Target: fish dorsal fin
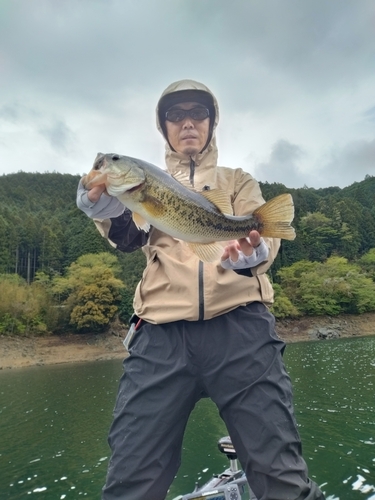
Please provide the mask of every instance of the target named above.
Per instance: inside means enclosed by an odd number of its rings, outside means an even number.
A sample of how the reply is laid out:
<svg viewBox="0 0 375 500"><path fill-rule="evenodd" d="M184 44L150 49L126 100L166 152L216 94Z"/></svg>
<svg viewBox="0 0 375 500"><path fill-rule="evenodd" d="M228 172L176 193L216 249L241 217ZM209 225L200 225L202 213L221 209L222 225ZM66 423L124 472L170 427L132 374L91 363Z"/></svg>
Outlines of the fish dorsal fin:
<svg viewBox="0 0 375 500"><path fill-rule="evenodd" d="M192 243L191 242L187 243L187 244L190 249L201 261L206 262L212 262L220 260L224 250L223 246L219 242L215 242L207 244Z"/></svg>
<svg viewBox="0 0 375 500"><path fill-rule="evenodd" d="M217 189L210 189L199 191L192 186L186 172L178 171L173 174L173 178L185 187L193 191L198 192L202 195L217 207L220 212L226 215L233 215L233 209L230 198L227 193L223 190Z"/></svg>
<svg viewBox="0 0 375 500"><path fill-rule="evenodd" d="M132 213L132 218L134 222L138 229L140 229L146 232L149 232L151 226L150 225L142 216L137 213L133 212Z"/></svg>
<svg viewBox="0 0 375 500"><path fill-rule="evenodd" d="M230 199L228 195L225 191L218 189L213 189L211 190L205 190L199 193L203 195L203 196L214 204L220 211L222 213L226 215L233 215L233 208Z"/></svg>

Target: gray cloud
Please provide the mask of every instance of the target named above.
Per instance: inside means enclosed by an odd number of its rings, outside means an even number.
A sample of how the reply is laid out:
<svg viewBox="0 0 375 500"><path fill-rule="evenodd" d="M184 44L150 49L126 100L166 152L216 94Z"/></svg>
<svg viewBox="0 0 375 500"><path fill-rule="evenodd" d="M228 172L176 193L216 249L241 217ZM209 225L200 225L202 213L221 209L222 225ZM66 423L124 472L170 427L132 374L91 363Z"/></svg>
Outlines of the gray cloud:
<svg viewBox="0 0 375 500"><path fill-rule="evenodd" d="M16 101L12 102L9 101L0 108L0 119L13 123L20 123L26 120L34 120L39 118L39 114L36 110Z"/></svg>
<svg viewBox="0 0 375 500"><path fill-rule="evenodd" d="M366 110L363 114L363 115L365 119L375 123L375 106L372 107Z"/></svg>
<svg viewBox="0 0 375 500"><path fill-rule="evenodd" d="M19 121L20 113L18 107L18 106L6 104L0 108L0 118L6 121L15 122Z"/></svg>
<svg viewBox="0 0 375 500"><path fill-rule="evenodd" d="M68 128L66 124L59 120L58 120L46 127L39 130L40 134L47 139L51 146L59 152L67 153L71 150L74 143L74 135L72 131Z"/></svg>
<svg viewBox="0 0 375 500"><path fill-rule="evenodd" d="M309 187L321 187L334 186L345 187L356 181L362 180L368 175L375 175L375 139L371 141L360 140L352 142L341 148L334 148L326 154L308 171L303 171L302 167L304 158L309 154L300 147L285 140L280 140L273 145L268 161L255 163L252 170L256 180L281 183L289 187L301 187L305 185Z"/></svg>
<svg viewBox="0 0 375 500"><path fill-rule="evenodd" d="M258 181L268 181L282 183L289 187L300 187L304 181L304 177L300 171L300 162L306 154L301 147L282 139L277 142L273 147L268 161L259 163L254 167L254 175Z"/></svg>
<svg viewBox="0 0 375 500"><path fill-rule="evenodd" d="M347 179L350 145L373 139L375 77L371 62L375 55L372 0L339 0L302 2L298 0L273 1L213 0L141 0L38 0L38 8L27 0L5 2L0 19L0 153L11 170L28 169L44 171L56 163L61 171L84 171L98 150L128 152L159 164L163 157L163 145L155 128L154 109L161 91L173 80L192 78L205 82L219 98L226 145L221 150L221 156L229 159L231 165L253 170L270 182L288 177L295 184L325 185ZM25 164L22 149L28 152L29 164ZM321 168L330 164L335 173ZM373 168L363 161L363 170ZM249 162L248 153L257 160ZM255 140L249 148L249 137Z"/></svg>
<svg viewBox="0 0 375 500"><path fill-rule="evenodd" d="M375 175L375 139L371 141L361 140L351 142L341 149L331 152L330 157L322 170L326 179L332 183L340 177L340 181L337 185L345 186L357 181L363 180L366 175Z"/></svg>
<svg viewBox="0 0 375 500"><path fill-rule="evenodd" d="M337 85L338 80L353 81L355 69L370 74L372 69L362 55L369 52L371 36L371 18L366 14L372 7L372 0L362 0L360 9L356 2L343 2L339 0L306 2L291 0L284 2L252 2L217 0L194 2L181 0L145 1L137 3L130 0L104 1L91 0L56 2L49 0L40 0L38 9L30 2L18 0L1 28L0 41L14 71L45 87L53 82L59 92L85 91L85 96L98 97L116 88L120 79L125 88L135 82L143 88L162 81L169 83L169 75L178 73L185 78L192 70L209 75L215 67L215 80L220 90L228 79L234 83L230 87L235 90L244 78L257 81L257 76L270 79L262 83L271 91L274 75L308 85L309 90ZM228 68L219 80L220 68Z"/></svg>

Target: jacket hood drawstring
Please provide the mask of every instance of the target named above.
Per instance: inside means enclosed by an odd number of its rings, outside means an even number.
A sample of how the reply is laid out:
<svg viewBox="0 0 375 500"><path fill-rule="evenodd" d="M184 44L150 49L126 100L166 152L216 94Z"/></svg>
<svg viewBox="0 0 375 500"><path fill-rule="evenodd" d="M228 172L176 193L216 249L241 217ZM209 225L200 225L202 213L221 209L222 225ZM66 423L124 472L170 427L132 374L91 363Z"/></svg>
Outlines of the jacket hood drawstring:
<svg viewBox="0 0 375 500"><path fill-rule="evenodd" d="M190 158L190 172L189 179L190 183L194 188L194 180L195 168L196 164L191 155Z"/></svg>

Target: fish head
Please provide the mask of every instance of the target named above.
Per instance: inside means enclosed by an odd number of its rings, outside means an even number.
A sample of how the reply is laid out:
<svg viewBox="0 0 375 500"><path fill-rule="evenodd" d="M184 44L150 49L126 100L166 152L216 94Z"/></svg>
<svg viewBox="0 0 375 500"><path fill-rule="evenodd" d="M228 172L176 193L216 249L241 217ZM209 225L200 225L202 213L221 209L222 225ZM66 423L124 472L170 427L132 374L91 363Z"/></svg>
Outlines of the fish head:
<svg viewBox="0 0 375 500"><path fill-rule="evenodd" d="M140 186L144 183L146 178L144 170L140 166L135 160L129 157L116 154L106 154L98 153L94 162L93 169L81 180L86 189L90 189L100 184L105 184L108 194L112 196L117 196Z"/></svg>

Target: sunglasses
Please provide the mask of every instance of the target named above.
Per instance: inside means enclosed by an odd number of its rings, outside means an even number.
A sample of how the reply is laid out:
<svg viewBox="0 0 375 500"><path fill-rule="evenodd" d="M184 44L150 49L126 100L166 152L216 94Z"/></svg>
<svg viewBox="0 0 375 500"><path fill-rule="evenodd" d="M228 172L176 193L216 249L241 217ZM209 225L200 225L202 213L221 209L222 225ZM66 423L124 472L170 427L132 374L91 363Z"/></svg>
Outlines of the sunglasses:
<svg viewBox="0 0 375 500"><path fill-rule="evenodd" d="M209 117L209 111L207 108L199 106L188 110L180 109L178 108L169 110L165 113L165 117L167 121L174 122L179 122L183 120L188 116L192 119L197 121L201 121Z"/></svg>

